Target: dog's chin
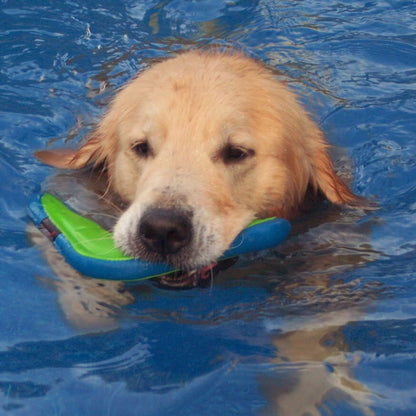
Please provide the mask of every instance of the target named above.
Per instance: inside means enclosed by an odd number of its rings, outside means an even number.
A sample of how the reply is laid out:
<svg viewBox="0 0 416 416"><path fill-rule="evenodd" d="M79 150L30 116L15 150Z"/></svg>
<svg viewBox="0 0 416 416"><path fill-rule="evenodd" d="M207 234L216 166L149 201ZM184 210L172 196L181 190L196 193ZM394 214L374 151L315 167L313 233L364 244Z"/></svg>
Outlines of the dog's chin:
<svg viewBox="0 0 416 416"><path fill-rule="evenodd" d="M128 241L118 240L116 244L125 255L148 262L155 263L161 263L166 264L174 268L187 272L203 268L213 263L215 263L225 250L221 251L215 250L215 252L212 248L195 248L191 246L185 248L173 254L162 254L148 250L141 242L136 239L128 239Z"/></svg>
<svg viewBox="0 0 416 416"><path fill-rule="evenodd" d="M141 249L137 249L131 252L130 256L142 260L153 263L161 263L166 264L176 269L184 271L190 271L196 269L201 268L213 262L215 259L209 260L211 259L195 259L192 254L186 251L178 253L162 255L157 253L147 251L147 250L143 248Z"/></svg>
<svg viewBox="0 0 416 416"><path fill-rule="evenodd" d="M153 277L154 283L163 288L172 289L188 289L198 287L202 288L211 286L214 278L219 272L228 268L236 262L237 257L218 260L221 254L211 259L207 257L199 258L193 258L186 249L183 253L177 253L174 255L168 255L164 256L159 254L147 251L144 247L138 247L137 244L134 248L130 248L125 254L135 258L150 262L167 264L173 267L174 271L164 275Z"/></svg>

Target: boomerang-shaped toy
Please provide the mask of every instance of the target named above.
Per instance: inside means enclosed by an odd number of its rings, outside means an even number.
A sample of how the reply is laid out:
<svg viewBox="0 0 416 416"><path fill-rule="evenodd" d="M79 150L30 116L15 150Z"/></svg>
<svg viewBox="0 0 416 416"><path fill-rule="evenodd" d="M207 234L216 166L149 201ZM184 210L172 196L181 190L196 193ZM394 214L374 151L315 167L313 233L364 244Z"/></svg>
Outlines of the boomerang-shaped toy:
<svg viewBox="0 0 416 416"><path fill-rule="evenodd" d="M178 272L178 270L168 265L159 263L152 263L126 256L115 246L112 234L93 221L78 214L54 196L48 193L44 193L34 198L29 205L29 214L34 223L48 237L70 265L82 274L95 278L111 280L136 281L158 277ZM284 219L270 218L255 221L239 234L218 262L233 258L242 254L269 249L276 246L286 238L290 230L290 223Z"/></svg>

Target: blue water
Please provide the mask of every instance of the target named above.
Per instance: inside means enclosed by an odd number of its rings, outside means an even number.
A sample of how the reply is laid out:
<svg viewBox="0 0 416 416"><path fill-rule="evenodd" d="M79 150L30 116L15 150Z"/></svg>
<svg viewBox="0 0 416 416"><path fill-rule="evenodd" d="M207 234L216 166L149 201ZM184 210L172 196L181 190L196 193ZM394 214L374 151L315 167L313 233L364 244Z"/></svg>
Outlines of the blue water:
<svg viewBox="0 0 416 416"><path fill-rule="evenodd" d="M348 1L148 0L55 1L1 0L0 11L0 415L302 415L416 415L416 5L414 1ZM355 192L379 200L380 210L366 214L325 208L295 223L293 235L284 245L258 258L244 260L218 277L212 288L170 292L145 283L129 290L58 272L28 235L27 201L43 184L61 180L75 203L82 200L84 182L68 173L54 180L55 171L36 162L31 153L47 146L76 146L98 119L115 90L151 61L184 49L213 44L237 47L275 67L313 114L333 145L343 149L351 161Z"/></svg>

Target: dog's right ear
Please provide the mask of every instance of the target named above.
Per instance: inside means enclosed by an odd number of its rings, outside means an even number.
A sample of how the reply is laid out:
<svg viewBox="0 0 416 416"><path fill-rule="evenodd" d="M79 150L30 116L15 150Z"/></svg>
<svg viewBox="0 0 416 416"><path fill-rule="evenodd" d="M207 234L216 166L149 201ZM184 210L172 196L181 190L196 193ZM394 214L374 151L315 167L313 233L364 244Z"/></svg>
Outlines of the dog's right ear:
<svg viewBox="0 0 416 416"><path fill-rule="evenodd" d="M83 146L78 149L66 149L44 150L35 152L35 156L43 163L62 169L79 169L91 164L96 166L106 162L111 150L108 141L96 132Z"/></svg>

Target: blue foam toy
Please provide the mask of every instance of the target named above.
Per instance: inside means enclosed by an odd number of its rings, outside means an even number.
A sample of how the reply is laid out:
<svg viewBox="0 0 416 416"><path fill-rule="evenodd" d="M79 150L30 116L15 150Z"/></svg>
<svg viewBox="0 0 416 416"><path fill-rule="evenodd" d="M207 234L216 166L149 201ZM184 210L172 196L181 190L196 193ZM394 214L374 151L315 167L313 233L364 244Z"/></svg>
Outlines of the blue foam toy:
<svg viewBox="0 0 416 416"><path fill-rule="evenodd" d="M44 232L71 266L82 274L95 278L111 280L136 281L167 275L177 270L167 264L153 263L126 256L115 246L112 234L104 229L95 222L80 215L75 212L57 198L48 193L44 193L35 197L29 204L29 214L34 223ZM278 245L287 237L290 231L290 224L286 219L271 218L255 221L240 233L227 250L218 261L235 257L246 253L269 249Z"/></svg>

